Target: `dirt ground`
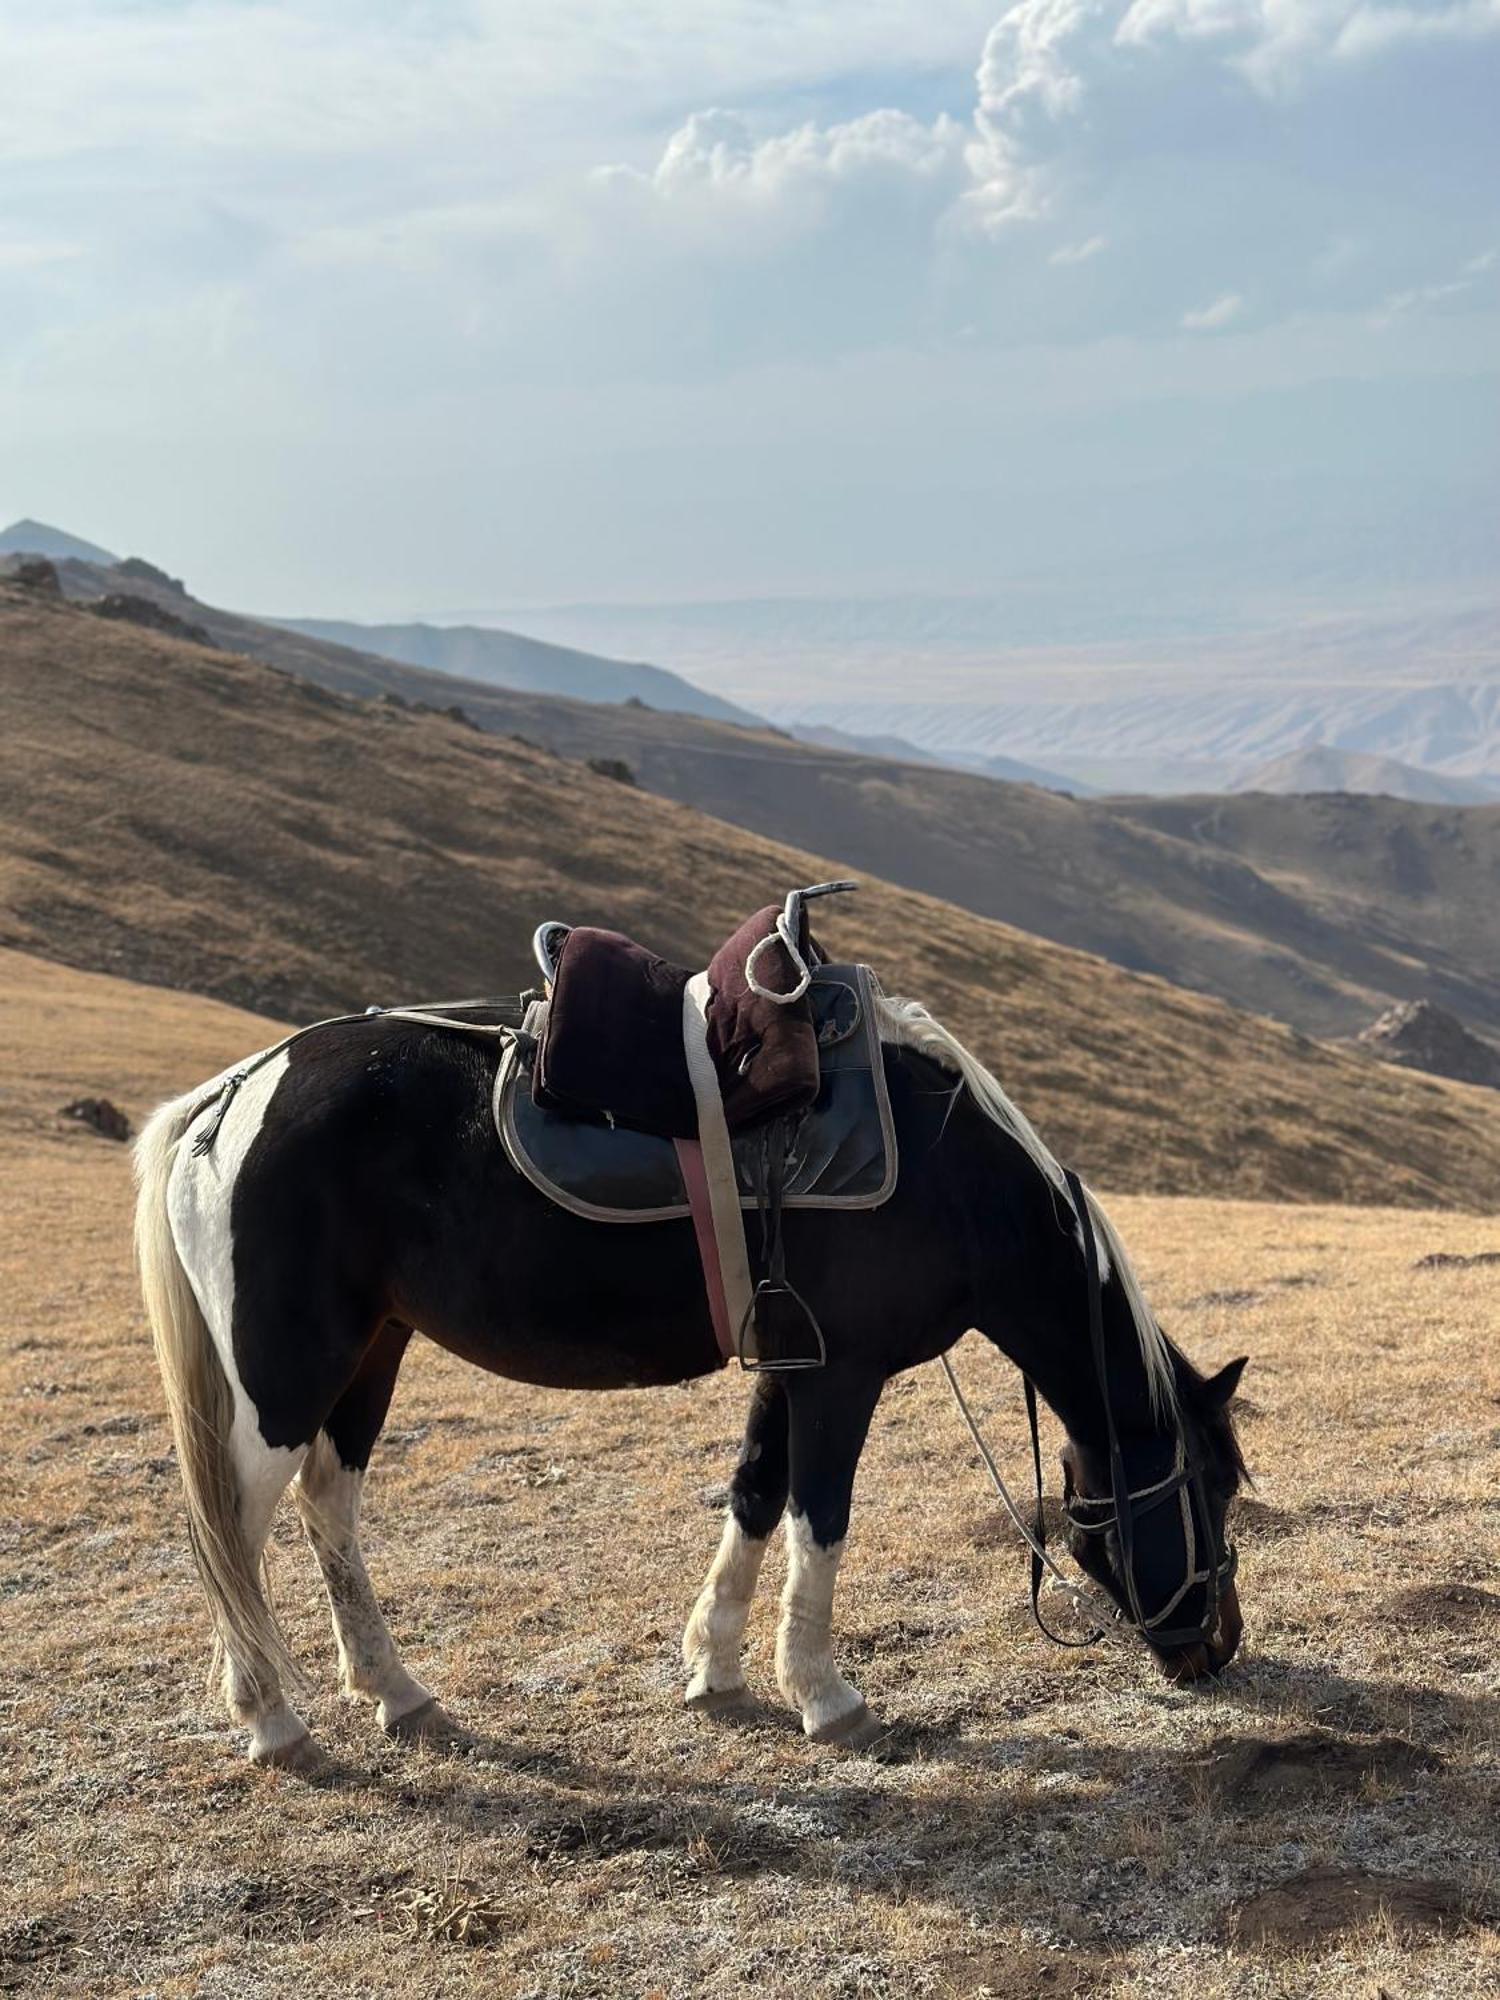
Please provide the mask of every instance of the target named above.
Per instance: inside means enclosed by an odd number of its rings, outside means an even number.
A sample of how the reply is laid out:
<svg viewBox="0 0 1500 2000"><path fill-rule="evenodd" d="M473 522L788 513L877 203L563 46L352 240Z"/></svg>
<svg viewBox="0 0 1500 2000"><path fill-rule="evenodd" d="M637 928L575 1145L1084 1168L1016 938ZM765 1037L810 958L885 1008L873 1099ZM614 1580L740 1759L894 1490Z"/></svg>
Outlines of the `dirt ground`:
<svg viewBox="0 0 1500 2000"><path fill-rule="evenodd" d="M0 1682L0 1990L53 1995L922 1995L1467 1996L1500 1990L1500 1671L1500 1220L1457 1215L1131 1197L1113 1205L1169 1330L1207 1367L1249 1351L1240 1421L1257 1488L1239 1515L1246 1646L1219 1689L1172 1690L1133 1648L1058 1653L1028 1628L1021 1552L997 1516L935 1370L891 1385L864 1461L837 1615L841 1660L890 1728L873 1755L810 1747L776 1701L770 1663L776 1552L752 1633L750 1676L764 1703L748 1723L710 1724L682 1711L677 1638L713 1548L746 1390L731 1375L682 1391L567 1398L489 1379L414 1348L371 1479L366 1554L407 1659L475 1734L467 1750L398 1747L333 1692L331 1641L309 1554L286 1519L274 1554L278 1603L319 1689L304 1707L329 1756L317 1781L252 1769L204 1682L206 1625L185 1545L176 1474L129 1261L127 1151L56 1114L81 1092L109 1094L132 1115L264 1038L264 1024L187 996L146 992L11 958L0 982L5 1297L0 1532L5 1674ZM1018 1382L972 1335L958 1363L1008 1465L1024 1468Z"/></svg>

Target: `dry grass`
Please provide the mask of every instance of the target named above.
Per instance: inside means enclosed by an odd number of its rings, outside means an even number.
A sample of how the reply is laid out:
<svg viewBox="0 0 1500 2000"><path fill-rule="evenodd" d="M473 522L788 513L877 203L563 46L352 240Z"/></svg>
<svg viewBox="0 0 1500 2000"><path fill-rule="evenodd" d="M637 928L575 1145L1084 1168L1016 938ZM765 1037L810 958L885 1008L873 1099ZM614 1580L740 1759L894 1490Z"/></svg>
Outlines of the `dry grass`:
<svg viewBox="0 0 1500 2000"><path fill-rule="evenodd" d="M371 1568L410 1660L478 1735L468 1753L396 1747L331 1692L331 1646L308 1555L287 1523L279 1533L278 1593L296 1645L328 1689L310 1708L330 1763L318 1783L251 1769L203 1687L204 1635L160 1401L129 1269L125 1152L54 1117L69 1096L105 1089L132 1112L258 1039L256 1024L206 1003L12 962L0 1025L7 1322L0 1584L6 1607L0 1988L44 1994L966 1995L1472 1995L1500 1984L1495 1843L1500 1375L1493 1336L1500 1266L1460 1261L1500 1247L1500 1224L1459 1215L1128 1198L1116 1210L1170 1329L1207 1365L1249 1349L1244 1434L1259 1486L1242 1523L1246 1652L1219 1692L1171 1690L1133 1651L1056 1654L1027 1629L1020 1553L999 1528L935 1373L892 1384L863 1467L838 1618L843 1662L891 1727L881 1755L855 1758L809 1747L773 1702L747 1727L696 1722L680 1709L677 1634L710 1555L745 1393L732 1377L680 1391L570 1399L487 1379L425 1349L412 1353L375 1466L367 1535ZM1015 1380L971 1339L960 1363L1010 1463L1023 1463ZM770 1696L770 1596L753 1626L751 1680Z"/></svg>

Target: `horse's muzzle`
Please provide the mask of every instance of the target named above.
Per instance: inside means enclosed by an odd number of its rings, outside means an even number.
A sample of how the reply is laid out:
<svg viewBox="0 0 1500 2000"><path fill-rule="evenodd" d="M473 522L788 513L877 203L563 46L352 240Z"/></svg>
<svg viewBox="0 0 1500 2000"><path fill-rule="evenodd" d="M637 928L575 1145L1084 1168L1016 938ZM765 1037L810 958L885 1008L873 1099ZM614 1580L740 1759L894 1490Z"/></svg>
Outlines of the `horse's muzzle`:
<svg viewBox="0 0 1500 2000"><path fill-rule="evenodd" d="M1235 1586L1232 1578L1223 1587L1219 1602L1219 1618L1211 1639L1174 1652L1158 1654L1159 1665L1167 1678L1177 1684L1185 1684L1214 1676L1225 1668L1237 1652L1242 1634L1242 1620Z"/></svg>

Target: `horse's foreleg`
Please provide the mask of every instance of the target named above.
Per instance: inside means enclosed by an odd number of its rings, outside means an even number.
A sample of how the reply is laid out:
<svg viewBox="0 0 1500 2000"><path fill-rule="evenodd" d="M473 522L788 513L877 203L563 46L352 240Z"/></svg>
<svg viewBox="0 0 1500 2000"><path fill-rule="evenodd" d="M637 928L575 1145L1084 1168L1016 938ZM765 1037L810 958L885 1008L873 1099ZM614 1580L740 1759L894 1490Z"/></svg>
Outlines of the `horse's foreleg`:
<svg viewBox="0 0 1500 2000"><path fill-rule="evenodd" d="M388 1407L410 1330L393 1322L383 1328L354 1381L329 1416L307 1456L295 1491L304 1529L317 1558L328 1596L344 1691L374 1701L381 1727L394 1734L421 1734L445 1730L445 1719L431 1692L404 1667L370 1583L358 1541L358 1519L365 1470Z"/></svg>
<svg viewBox="0 0 1500 2000"><path fill-rule="evenodd" d="M879 1732L861 1693L841 1676L834 1661L831 1627L833 1596L848 1525L854 1473L882 1384L866 1376L852 1377L842 1372L795 1376L786 1384L790 1411L790 1511L787 1523L788 1569L776 1646L776 1673L783 1696L801 1713L805 1733L815 1740L863 1746Z"/></svg>
<svg viewBox="0 0 1500 2000"><path fill-rule="evenodd" d="M756 1382L740 1459L731 1483L729 1504L720 1546L684 1632L682 1652L689 1679L685 1698L689 1705L706 1709L736 1702L746 1686L740 1655L749 1612L769 1537L784 1511L788 1489L788 1441L787 1402L780 1383L768 1375Z"/></svg>

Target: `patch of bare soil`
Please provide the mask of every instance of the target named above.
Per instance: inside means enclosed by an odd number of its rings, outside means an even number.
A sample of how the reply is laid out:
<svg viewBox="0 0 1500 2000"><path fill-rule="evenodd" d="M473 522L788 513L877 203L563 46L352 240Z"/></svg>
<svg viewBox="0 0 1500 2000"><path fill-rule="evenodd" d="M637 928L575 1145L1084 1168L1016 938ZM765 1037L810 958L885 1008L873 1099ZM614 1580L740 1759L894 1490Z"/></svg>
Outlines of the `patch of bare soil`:
<svg viewBox="0 0 1500 2000"><path fill-rule="evenodd" d="M1439 1770L1443 1761L1437 1753L1399 1737L1360 1740L1317 1729L1279 1740L1256 1736L1223 1739L1211 1745L1199 1768L1213 1796L1243 1806L1295 1804L1338 1791L1357 1794L1378 1787L1399 1787L1418 1773Z"/></svg>
<svg viewBox="0 0 1500 2000"><path fill-rule="evenodd" d="M1116 1990L1116 1975L1121 1969L1100 1957L1071 1951L1021 1948L1011 1951L973 1950L957 1952L938 1964L938 1992L955 2000L1099 2000Z"/></svg>
<svg viewBox="0 0 1500 2000"><path fill-rule="evenodd" d="M1357 1868L1322 1866L1307 1869L1242 1901L1232 1913L1232 1934L1243 1943L1279 1945L1299 1949L1341 1933L1375 1925L1386 1925L1401 1935L1455 1931L1467 1921L1463 1897L1454 1884L1442 1880L1381 1875Z"/></svg>
<svg viewBox="0 0 1500 2000"><path fill-rule="evenodd" d="M1451 1581L1442 1583L1417 1585L1395 1593L1389 1602L1392 1614L1407 1620L1458 1632L1469 1632L1500 1625L1500 1595L1466 1583Z"/></svg>
<svg viewBox="0 0 1500 2000"><path fill-rule="evenodd" d="M75 1937L70 1928L49 1916L16 1919L0 1927L0 1992L18 1992L33 1981L41 1982L65 1968L72 1956Z"/></svg>

